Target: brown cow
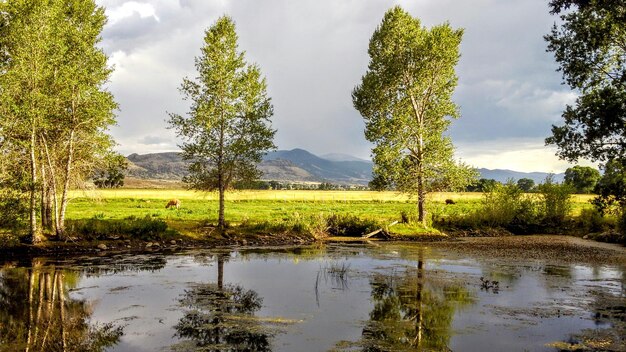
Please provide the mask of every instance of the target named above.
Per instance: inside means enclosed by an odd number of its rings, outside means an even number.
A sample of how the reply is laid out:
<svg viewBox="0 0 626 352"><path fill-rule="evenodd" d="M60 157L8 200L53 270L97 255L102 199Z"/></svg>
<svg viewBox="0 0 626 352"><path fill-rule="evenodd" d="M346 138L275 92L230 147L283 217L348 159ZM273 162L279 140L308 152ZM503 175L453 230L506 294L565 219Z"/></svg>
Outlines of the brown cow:
<svg viewBox="0 0 626 352"><path fill-rule="evenodd" d="M445 202L446 205L450 205L455 204L455 201L451 199L446 199Z"/></svg>
<svg viewBox="0 0 626 352"><path fill-rule="evenodd" d="M177 199L171 199L166 206L166 210L167 209L171 207L176 207L174 208L179 209L181 204L181 201Z"/></svg>

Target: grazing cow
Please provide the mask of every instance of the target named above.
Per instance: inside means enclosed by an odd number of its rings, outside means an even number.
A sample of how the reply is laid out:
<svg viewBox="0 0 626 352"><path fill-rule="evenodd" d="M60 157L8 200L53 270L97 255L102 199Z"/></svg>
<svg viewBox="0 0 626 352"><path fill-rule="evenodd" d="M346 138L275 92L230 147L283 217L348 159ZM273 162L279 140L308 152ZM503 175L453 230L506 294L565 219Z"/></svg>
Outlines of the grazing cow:
<svg viewBox="0 0 626 352"><path fill-rule="evenodd" d="M455 201L451 199L446 199L445 202L446 206L447 205L455 204Z"/></svg>
<svg viewBox="0 0 626 352"><path fill-rule="evenodd" d="M181 201L177 199L171 199L166 206L166 210L167 209L171 207L176 207L174 208L179 209L181 204Z"/></svg>

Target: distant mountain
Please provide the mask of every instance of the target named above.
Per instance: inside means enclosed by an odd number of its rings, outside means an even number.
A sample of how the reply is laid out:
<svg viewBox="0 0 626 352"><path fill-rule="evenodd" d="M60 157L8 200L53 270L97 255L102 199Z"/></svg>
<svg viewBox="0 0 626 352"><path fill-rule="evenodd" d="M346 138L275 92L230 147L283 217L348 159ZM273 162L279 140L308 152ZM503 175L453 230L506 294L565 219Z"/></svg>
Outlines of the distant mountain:
<svg viewBox="0 0 626 352"><path fill-rule="evenodd" d="M516 181L522 178L526 178L531 179L537 184L543 182L549 174L544 172L529 172L531 173L513 171L511 170L495 169L491 170L491 169L480 168L478 170L481 175L481 178L492 179L501 182L505 182L509 179L512 179ZM564 180L564 176L563 172L558 174L553 174L555 182L561 182Z"/></svg>
<svg viewBox="0 0 626 352"><path fill-rule="evenodd" d="M373 163L344 154L328 154L324 157L320 157L302 149L294 149L292 150L278 150L267 154L259 165L259 169L263 172L263 179L294 182L327 182L343 184L358 184L365 185L371 180ZM174 152L138 155L140 154L132 154L127 157L129 161L129 176L145 179L179 180L187 174L187 168L188 164L181 159L180 153ZM493 170L482 168L478 170L482 178L494 179L500 182L505 182L509 179L518 180L522 178L529 178L540 184L549 173L537 172L528 173L497 169ZM553 176L557 182L563 182L564 174L557 174Z"/></svg>
<svg viewBox="0 0 626 352"><path fill-rule="evenodd" d="M363 159L346 154L340 153L328 153L330 154L326 154L320 155L321 158L332 161L357 161L368 162L368 160Z"/></svg>
<svg viewBox="0 0 626 352"><path fill-rule="evenodd" d="M263 172L263 178L268 180L285 181L315 182L320 182L321 180L307 171L295 165L290 160L275 159L277 160L265 160L259 165L259 169Z"/></svg>
<svg viewBox="0 0 626 352"><path fill-rule="evenodd" d="M179 152L166 152L164 153L156 153L139 155L135 153L128 156L129 166L128 175L134 177L147 179L180 180L183 176L187 174L187 163L182 160Z"/></svg>
<svg viewBox="0 0 626 352"><path fill-rule="evenodd" d="M350 161L333 161L321 158L301 149L288 150L280 150L269 153L259 165L259 169L263 172L263 179L296 182L328 182L344 184L367 184L371 178L372 162L358 160ZM188 164L181 159L180 153L170 152L169 153L137 154L132 154L127 157L129 161L129 168L128 175L133 177L147 179L179 180L187 174L187 168Z"/></svg>
<svg viewBox="0 0 626 352"><path fill-rule="evenodd" d="M359 184L367 184L371 179L373 163L372 162L360 160L334 161L319 157L303 149L295 149L291 150L280 150L268 153L264 158L264 161L277 160L285 160L289 161L298 167L306 171L321 181L325 180L338 183Z"/></svg>

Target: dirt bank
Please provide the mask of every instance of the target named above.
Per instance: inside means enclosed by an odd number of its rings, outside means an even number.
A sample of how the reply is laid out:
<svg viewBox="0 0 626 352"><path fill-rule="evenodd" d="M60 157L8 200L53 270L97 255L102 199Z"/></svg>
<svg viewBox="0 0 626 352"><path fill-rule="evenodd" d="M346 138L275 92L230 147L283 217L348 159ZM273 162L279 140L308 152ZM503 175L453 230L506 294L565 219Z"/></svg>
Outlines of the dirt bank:
<svg viewBox="0 0 626 352"><path fill-rule="evenodd" d="M557 235L527 235L525 236L485 237L469 237L448 241L432 242L430 246L451 251L459 251L497 258L502 257L509 259L526 259L535 260L548 259L566 262L586 262L617 265L626 265L626 247L620 245L597 242L592 240L587 240L576 237Z"/></svg>

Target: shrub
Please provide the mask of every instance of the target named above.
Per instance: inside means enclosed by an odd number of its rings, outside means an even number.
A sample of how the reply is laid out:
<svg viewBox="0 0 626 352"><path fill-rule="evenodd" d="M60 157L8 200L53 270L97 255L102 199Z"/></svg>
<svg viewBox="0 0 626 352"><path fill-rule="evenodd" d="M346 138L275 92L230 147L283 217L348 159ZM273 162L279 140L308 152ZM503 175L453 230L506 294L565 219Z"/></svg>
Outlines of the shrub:
<svg viewBox="0 0 626 352"><path fill-rule="evenodd" d="M361 236L380 228L384 227L382 224L372 219L362 219L354 215L344 215L334 214L327 218L328 233L334 236Z"/></svg>
<svg viewBox="0 0 626 352"><path fill-rule="evenodd" d="M26 193L20 190L7 188L3 189L0 188L0 228L5 228L15 230L19 229L25 225L25 221L28 217L28 202L26 197ZM0 187L2 187L1 183Z"/></svg>
<svg viewBox="0 0 626 352"><path fill-rule="evenodd" d="M594 209L583 209L580 214L576 220L576 228L585 234L589 233L606 231L615 225L607 218L603 216L601 212L597 209L593 208Z"/></svg>
<svg viewBox="0 0 626 352"><path fill-rule="evenodd" d="M497 184L490 188L484 195L482 206L474 216L481 218L481 222L491 227L507 227L517 224L530 224L535 222L536 208L533 198L527 195L511 180L503 184Z"/></svg>
<svg viewBox="0 0 626 352"><path fill-rule="evenodd" d="M572 207L571 196L574 191L573 187L567 183L559 184L554 182L552 177L548 176L543 183L537 187L540 196L539 211L542 222L547 225L561 225L570 212Z"/></svg>
<svg viewBox="0 0 626 352"><path fill-rule="evenodd" d="M68 221L67 229L70 233L81 237L85 239L104 239L112 237L128 237L137 238L143 240L158 240L164 237L174 235L174 231L168 228L167 224L162 219L154 219L149 216L142 218L137 218L132 216L122 220L106 220L95 217L91 219L83 220L76 220Z"/></svg>

